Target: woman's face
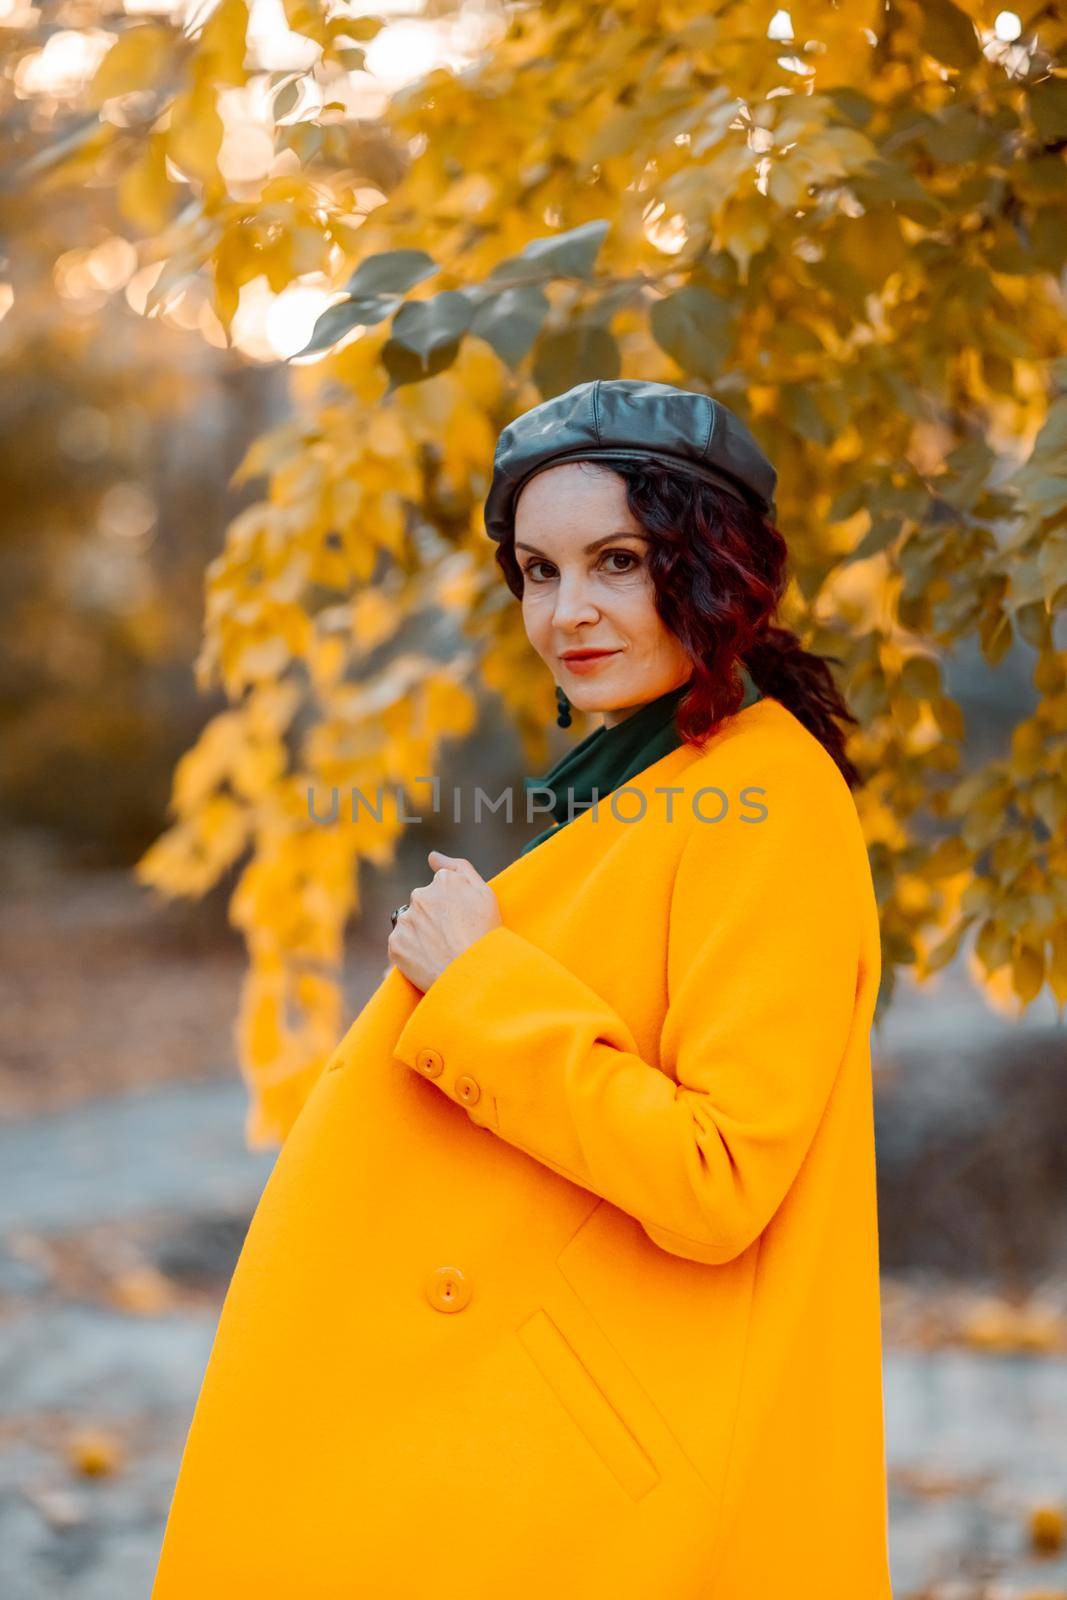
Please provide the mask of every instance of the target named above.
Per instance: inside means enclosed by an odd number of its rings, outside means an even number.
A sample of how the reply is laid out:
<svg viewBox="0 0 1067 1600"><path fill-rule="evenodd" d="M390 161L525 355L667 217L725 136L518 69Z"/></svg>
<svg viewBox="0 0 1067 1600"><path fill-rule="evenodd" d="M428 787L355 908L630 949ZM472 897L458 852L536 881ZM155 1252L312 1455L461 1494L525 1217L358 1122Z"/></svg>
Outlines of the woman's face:
<svg viewBox="0 0 1067 1600"><path fill-rule="evenodd" d="M646 560L649 540L627 507L625 482L612 470L572 461L538 473L520 492L515 513L515 553L523 574L522 614L529 640L576 708L603 713L606 726L612 726L640 707L688 680L693 667L679 640L667 628L655 609L654 590ZM568 652L608 652L585 662L568 659Z"/></svg>

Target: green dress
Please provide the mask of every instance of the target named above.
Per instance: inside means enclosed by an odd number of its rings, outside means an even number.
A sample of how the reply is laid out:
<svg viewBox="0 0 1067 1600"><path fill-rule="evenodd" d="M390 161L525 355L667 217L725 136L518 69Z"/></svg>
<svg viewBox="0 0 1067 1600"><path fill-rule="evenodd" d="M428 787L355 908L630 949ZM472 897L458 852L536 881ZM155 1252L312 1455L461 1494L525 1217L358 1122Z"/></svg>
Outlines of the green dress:
<svg viewBox="0 0 1067 1600"><path fill-rule="evenodd" d="M520 854L526 854L565 824L683 743L675 721L675 710L689 687L687 682L664 693L612 727L601 726L590 733L562 757L542 778L524 778L524 789L550 790L553 794L552 824L522 847ZM743 664L739 668L744 685L744 697L739 711L762 698L762 693Z"/></svg>

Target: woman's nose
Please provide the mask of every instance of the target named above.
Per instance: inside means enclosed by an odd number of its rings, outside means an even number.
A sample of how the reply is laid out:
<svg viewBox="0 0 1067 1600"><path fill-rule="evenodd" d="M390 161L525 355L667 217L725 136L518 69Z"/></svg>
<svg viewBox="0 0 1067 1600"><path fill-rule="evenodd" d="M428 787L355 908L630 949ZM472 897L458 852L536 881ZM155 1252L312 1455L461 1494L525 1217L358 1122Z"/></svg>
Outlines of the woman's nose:
<svg viewBox="0 0 1067 1600"><path fill-rule="evenodd" d="M580 622L595 620L597 616L597 608L581 579L569 579L563 575L557 587L553 618L554 623L561 628L572 627Z"/></svg>

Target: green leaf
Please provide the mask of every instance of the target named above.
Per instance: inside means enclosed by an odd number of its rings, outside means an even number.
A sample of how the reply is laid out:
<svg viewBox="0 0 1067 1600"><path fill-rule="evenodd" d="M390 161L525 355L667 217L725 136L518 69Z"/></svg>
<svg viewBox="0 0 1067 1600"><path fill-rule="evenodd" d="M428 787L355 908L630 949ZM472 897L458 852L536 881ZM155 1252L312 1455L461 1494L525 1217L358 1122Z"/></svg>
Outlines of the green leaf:
<svg viewBox="0 0 1067 1600"><path fill-rule="evenodd" d="M1054 464L1062 463L1064 454L1067 450L1067 396L1060 396L1053 401L1034 442L1032 453L1032 459L1052 458Z"/></svg>
<svg viewBox="0 0 1067 1600"><path fill-rule="evenodd" d="M939 693L931 698L931 710L940 729L947 739L960 743L965 735L965 721L962 710L958 703L946 695Z"/></svg>
<svg viewBox="0 0 1067 1600"><path fill-rule="evenodd" d="M274 99L272 107L272 114L277 119L283 118L296 109L301 93L301 83L299 78L293 78L279 89Z"/></svg>
<svg viewBox="0 0 1067 1600"><path fill-rule="evenodd" d="M1050 613L1043 600L1035 600L1022 605L1014 612L1014 621L1020 635L1025 641L1036 649L1040 649L1045 641L1050 624Z"/></svg>
<svg viewBox="0 0 1067 1600"><path fill-rule="evenodd" d="M998 665L1010 648L1013 640L1012 624L1010 614L998 608L986 611L981 620L979 631L979 638L983 654L990 667Z"/></svg>
<svg viewBox="0 0 1067 1600"><path fill-rule="evenodd" d="M611 379L619 376L621 371L620 353L616 341L608 329L601 325L587 323L543 335L537 345L533 369L533 378L539 390L545 397L564 392L580 382L596 379Z"/></svg>
<svg viewBox="0 0 1067 1600"><path fill-rule="evenodd" d="M325 141L326 129L311 120L302 120L291 123L283 124L276 129L275 140L276 150L291 149L296 153L301 164L309 165L319 153Z"/></svg>
<svg viewBox="0 0 1067 1600"><path fill-rule="evenodd" d="M986 254L987 263L996 272L1011 275L1022 275L1032 272L1033 263L1014 227L1010 223L1000 222L996 226L993 242Z"/></svg>
<svg viewBox="0 0 1067 1600"><path fill-rule="evenodd" d="M962 70L972 66L979 58L979 45L974 26L969 17L950 0L923 0L921 15L921 43L924 50L946 65Z"/></svg>
<svg viewBox="0 0 1067 1600"><path fill-rule="evenodd" d="M807 264L806 271L813 283L827 291L849 311L855 321L862 322L866 315L866 298L869 291L850 263L837 253ZM845 226L852 228L850 220Z"/></svg>
<svg viewBox="0 0 1067 1600"><path fill-rule="evenodd" d="M394 313L400 303L400 296L351 296L330 306L318 319L308 344L296 353L297 357L319 352L336 343L355 327L375 325Z"/></svg>
<svg viewBox="0 0 1067 1600"><path fill-rule="evenodd" d="M348 292L355 297L376 295L382 293L401 295L416 284L439 270L438 266L425 251L414 249L398 249L366 257L359 265L347 284Z"/></svg>
<svg viewBox="0 0 1067 1600"><path fill-rule="evenodd" d="M1025 498L1033 505L1041 509L1042 513L1047 516L1057 513L1067 506L1067 477L1047 474L1039 477L1034 481L1025 483Z"/></svg>
<svg viewBox="0 0 1067 1600"><path fill-rule="evenodd" d="M867 558L885 549L900 534L900 521L892 516L875 517L868 531L853 550L849 552L843 564Z"/></svg>
<svg viewBox="0 0 1067 1600"><path fill-rule="evenodd" d="M842 86L826 91L826 99L833 103L845 118L855 126L864 127L871 119L874 109L873 103L867 96L851 86Z"/></svg>
<svg viewBox="0 0 1067 1600"><path fill-rule="evenodd" d="M971 162L981 156L994 142L987 123L969 108L950 104L937 116L931 118L924 128L922 142L937 161L951 164Z"/></svg>
<svg viewBox="0 0 1067 1600"><path fill-rule="evenodd" d="M427 379L446 369L454 362L459 350L459 340L437 346L425 359L400 341L390 337L382 347L381 358L390 379L386 397L398 387Z"/></svg>
<svg viewBox="0 0 1067 1600"><path fill-rule="evenodd" d="M447 290L421 302L407 302L400 307L393 321L390 340L412 352L424 362L436 350L458 340L469 327L474 313L474 307L470 298L460 291Z"/></svg>
<svg viewBox="0 0 1067 1600"><path fill-rule="evenodd" d="M691 284L653 303L649 318L651 332L658 345L685 371L712 382L719 377L733 347L735 310L731 302L702 287Z"/></svg>
<svg viewBox="0 0 1067 1600"><path fill-rule="evenodd" d="M826 514L826 521L831 524L845 522L864 506L868 489L868 485L861 481L848 486L838 493Z"/></svg>
<svg viewBox="0 0 1067 1600"><path fill-rule="evenodd" d="M955 508L965 508L971 504L984 484L996 459L995 454L984 438L974 435L956 447L945 459L946 472L938 475L934 482L937 494Z"/></svg>
<svg viewBox="0 0 1067 1600"><path fill-rule="evenodd" d="M1051 532L1042 539L1039 557L1040 566L1050 588L1058 588L1067 581L1067 528L1062 527Z"/></svg>
<svg viewBox="0 0 1067 1600"><path fill-rule="evenodd" d="M936 661L929 657L921 655L914 655L906 659L901 670L900 681L905 693L917 700L932 700L941 693L940 673Z"/></svg>
<svg viewBox="0 0 1067 1600"><path fill-rule="evenodd" d="M799 561L794 564L794 574L797 585L805 601L812 605L822 590L826 574L821 564Z"/></svg>
<svg viewBox="0 0 1067 1600"><path fill-rule="evenodd" d="M1038 204L1055 204L1061 202L1067 192L1067 167L1058 151L1048 149L1013 164L1013 188L1019 198Z"/></svg>
<svg viewBox="0 0 1067 1600"><path fill-rule="evenodd" d="M925 970L929 973L938 971L956 955L963 936L969 927L969 921L961 921L954 930L929 951L925 963Z"/></svg>
<svg viewBox="0 0 1067 1600"><path fill-rule="evenodd" d="M1051 143L1067 138L1067 79L1048 77L1030 86L1028 93L1031 114L1038 131L1044 141Z"/></svg>
<svg viewBox="0 0 1067 1600"><path fill-rule="evenodd" d="M361 303L351 300L343 300L328 308L317 319L309 341L295 356L298 357L320 352L336 344L348 333L368 320L362 313Z"/></svg>
<svg viewBox="0 0 1067 1600"><path fill-rule="evenodd" d="M1030 233L1030 241L1034 259L1038 265L1051 272L1059 273L1067 262L1067 214L1061 206L1038 210L1033 218Z"/></svg>
<svg viewBox="0 0 1067 1600"><path fill-rule="evenodd" d="M833 431L824 417L810 388L799 384L786 384L781 386L780 397L783 421L803 438L825 447L832 441Z"/></svg>
<svg viewBox="0 0 1067 1600"><path fill-rule="evenodd" d="M533 240L516 256L499 263L492 269L488 281L504 276L516 283L532 283L555 277L567 276L590 278L598 254L610 225L607 220L594 220L561 234Z"/></svg>
<svg viewBox="0 0 1067 1600"><path fill-rule="evenodd" d="M1011 588L1005 602L1012 611L1039 601L1044 604L1046 588L1051 586L1040 561L1037 551L1015 563L1011 572Z"/></svg>
<svg viewBox="0 0 1067 1600"><path fill-rule="evenodd" d="M878 160L868 163L863 172L850 176L850 188L868 210L876 210L880 207L892 205L897 212L920 223L931 224L939 220L940 210L916 178L899 163Z"/></svg>
<svg viewBox="0 0 1067 1600"><path fill-rule="evenodd" d="M507 289L493 295L477 309L471 322L470 331L486 340L501 359L511 366L516 366L528 352L539 335L550 308L550 302L542 289L534 285L527 285L519 288Z"/></svg>

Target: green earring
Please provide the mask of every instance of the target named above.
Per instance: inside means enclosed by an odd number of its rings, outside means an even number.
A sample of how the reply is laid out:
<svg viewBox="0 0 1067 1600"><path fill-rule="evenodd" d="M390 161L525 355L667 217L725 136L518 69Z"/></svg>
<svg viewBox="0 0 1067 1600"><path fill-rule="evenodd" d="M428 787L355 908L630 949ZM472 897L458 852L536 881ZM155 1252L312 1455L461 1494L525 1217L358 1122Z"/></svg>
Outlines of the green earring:
<svg viewBox="0 0 1067 1600"><path fill-rule="evenodd" d="M556 689L557 711L557 725L562 728L570 727L572 721L570 704L565 691L557 684Z"/></svg>

